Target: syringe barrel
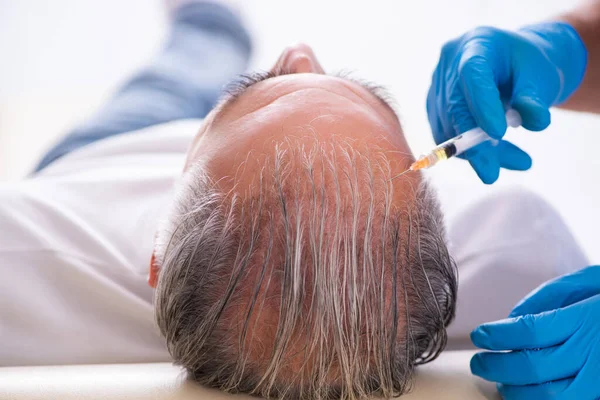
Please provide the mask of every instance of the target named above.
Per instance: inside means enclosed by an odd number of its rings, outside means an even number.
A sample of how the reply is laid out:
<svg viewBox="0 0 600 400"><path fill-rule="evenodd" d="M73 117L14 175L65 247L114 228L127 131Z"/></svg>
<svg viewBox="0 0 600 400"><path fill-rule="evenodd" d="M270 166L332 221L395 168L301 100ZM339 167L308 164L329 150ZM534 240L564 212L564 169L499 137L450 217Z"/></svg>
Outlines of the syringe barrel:
<svg viewBox="0 0 600 400"><path fill-rule="evenodd" d="M476 127L440 144L429 153L420 157L418 162L422 162L418 169L428 168L436 164L440 161L459 155L472 148L486 141L491 141L495 146L499 140L494 139L486 134L481 128ZM520 126L522 121L518 112L513 109L506 110L506 117L507 125L511 127L516 127Z"/></svg>
<svg viewBox="0 0 600 400"><path fill-rule="evenodd" d="M455 155L459 155L468 150L474 147L479 144L489 140L494 142L498 142L489 136L480 128L474 128L457 136L451 140L456 149Z"/></svg>
<svg viewBox="0 0 600 400"><path fill-rule="evenodd" d="M461 134L455 137L452 142L456 148L456 152L455 155L459 155L464 152L475 146L488 140L492 141L493 145L497 144L497 141L486 134L481 128L477 127ZM522 122L520 115L515 109L508 109L505 114L507 125L514 128L520 126Z"/></svg>
<svg viewBox="0 0 600 400"><path fill-rule="evenodd" d="M505 114L508 127L509 126L515 128L519 127L522 123L522 119L520 115L516 110L512 109L508 109Z"/></svg>

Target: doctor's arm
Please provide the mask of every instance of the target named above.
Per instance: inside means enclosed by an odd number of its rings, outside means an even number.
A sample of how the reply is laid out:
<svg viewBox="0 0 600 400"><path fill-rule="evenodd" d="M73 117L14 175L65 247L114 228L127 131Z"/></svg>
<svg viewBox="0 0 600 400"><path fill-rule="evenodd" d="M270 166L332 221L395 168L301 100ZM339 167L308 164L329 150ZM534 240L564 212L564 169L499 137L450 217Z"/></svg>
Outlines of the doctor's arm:
<svg viewBox="0 0 600 400"><path fill-rule="evenodd" d="M585 75L580 86L566 102L559 107L574 110L587 112L600 113L600 103L599 99L600 95L600 0L589 0L584 2L581 6L557 18L558 21L563 21L569 24L576 30L586 46L588 53L588 60Z"/></svg>

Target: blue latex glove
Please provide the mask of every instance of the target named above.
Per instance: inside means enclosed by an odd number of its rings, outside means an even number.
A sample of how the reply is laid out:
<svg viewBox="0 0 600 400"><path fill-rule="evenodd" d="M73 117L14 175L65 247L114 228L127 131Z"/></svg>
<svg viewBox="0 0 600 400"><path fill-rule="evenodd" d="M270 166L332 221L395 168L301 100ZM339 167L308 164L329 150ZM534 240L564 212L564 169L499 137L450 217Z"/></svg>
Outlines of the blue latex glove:
<svg viewBox="0 0 600 400"><path fill-rule="evenodd" d="M489 350L510 352L485 352L475 355L470 362L473 374L498 383L498 390L506 400L542 400L546 399L569 400L595 400L600 398L600 266L592 266L572 274L560 277L543 285L529 295L513 309L509 319L481 325L470 334L475 346Z"/></svg>
<svg viewBox="0 0 600 400"><path fill-rule="evenodd" d="M466 131L478 126L495 139L501 139L506 131L505 108L511 107L517 110L522 118L522 125L525 129L536 131L545 129L550 123L549 107L565 101L578 87L583 77L587 61L587 52L581 39L573 28L565 23L554 22L529 26L515 32L486 27L477 28L445 44L442 49L440 59L433 76L427 99L427 111L434 138L438 144ZM514 170L528 170L532 163L528 154L507 141L501 141L494 147L489 141L467 152L465 156L484 183L490 184L496 181L501 167Z"/></svg>

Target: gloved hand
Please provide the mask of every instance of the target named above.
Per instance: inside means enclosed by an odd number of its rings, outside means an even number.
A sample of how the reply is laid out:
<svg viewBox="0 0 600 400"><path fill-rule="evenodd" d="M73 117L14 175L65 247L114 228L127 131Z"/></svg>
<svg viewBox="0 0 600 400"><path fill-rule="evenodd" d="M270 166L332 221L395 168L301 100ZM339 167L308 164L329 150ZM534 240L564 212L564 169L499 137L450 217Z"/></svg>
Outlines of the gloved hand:
<svg viewBox="0 0 600 400"><path fill-rule="evenodd" d="M547 399L566 400L595 400L600 398L600 266L592 266L572 274L562 276L539 287L514 308L509 319L481 325L471 333L472 342L478 347L494 351L510 351L506 352L485 352L476 354L471 361L471 372L487 380L498 382L498 389L505 400L543 400Z"/></svg>
<svg viewBox="0 0 600 400"><path fill-rule="evenodd" d="M445 44L442 49L440 59L433 76L427 99L427 111L434 138L438 144L477 126L496 139L501 139L506 131L505 108L511 107L518 111L522 118L522 125L525 129L536 131L545 129L550 123L549 107L559 104L567 99L579 85L583 77L587 61L587 51L579 36L571 26L565 23L555 22L529 26L515 32L488 27L477 28ZM483 182L489 184L496 182L501 167L516 170L528 170L531 165L531 158L523 151L509 142L500 141L496 147L486 142L464 154Z"/></svg>

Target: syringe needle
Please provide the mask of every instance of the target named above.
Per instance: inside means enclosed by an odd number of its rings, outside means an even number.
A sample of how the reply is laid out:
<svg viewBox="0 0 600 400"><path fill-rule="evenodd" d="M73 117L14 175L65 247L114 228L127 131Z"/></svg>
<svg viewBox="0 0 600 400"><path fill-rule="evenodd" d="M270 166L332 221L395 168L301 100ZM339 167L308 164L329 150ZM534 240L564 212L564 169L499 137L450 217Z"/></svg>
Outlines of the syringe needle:
<svg viewBox="0 0 600 400"><path fill-rule="evenodd" d="M408 169L397 175L389 179L389 181L391 181L411 171L410 167L409 169Z"/></svg>

